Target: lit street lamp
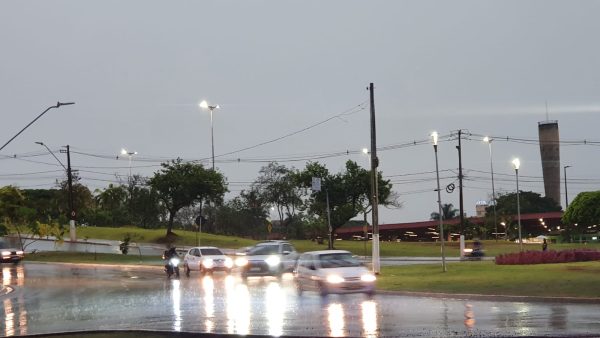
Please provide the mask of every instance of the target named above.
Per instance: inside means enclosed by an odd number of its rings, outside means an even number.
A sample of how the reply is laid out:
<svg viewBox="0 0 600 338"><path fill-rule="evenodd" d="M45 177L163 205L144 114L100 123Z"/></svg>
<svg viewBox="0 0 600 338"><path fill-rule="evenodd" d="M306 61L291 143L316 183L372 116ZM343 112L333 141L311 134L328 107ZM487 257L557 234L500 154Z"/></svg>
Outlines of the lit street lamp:
<svg viewBox="0 0 600 338"><path fill-rule="evenodd" d="M485 138L484 136L483 142L487 143L489 147L489 152L490 164L491 172L492 192L493 214L494 218L495 236L496 241L498 241L498 230L497 226L496 207L495 191L494 180L493 162L492 157L492 149L491 142L494 140L486 136Z"/></svg>
<svg viewBox="0 0 600 338"><path fill-rule="evenodd" d="M129 159L129 179L131 183L132 177L132 159L133 155L137 155L138 154L135 150L134 152L128 151L126 149L122 148L121 151L121 155L128 155Z"/></svg>
<svg viewBox="0 0 600 338"><path fill-rule="evenodd" d="M567 182L567 178L566 169L572 166L568 165L563 167L564 171L564 176L565 194L565 203L566 201L565 212L568 207L569 203L568 204L568 199Z"/></svg>
<svg viewBox="0 0 600 338"><path fill-rule="evenodd" d="M442 262L443 272L447 272L445 260L444 239L442 210L441 195L439 176L438 157L437 150L438 136L438 132L433 132L431 135L434 149L436 165L437 190L438 195L439 221L441 248Z"/></svg>
<svg viewBox="0 0 600 338"><path fill-rule="evenodd" d="M516 175L517 199L518 229L519 239L520 251L523 251L522 240L521 224L520 205L520 197L519 186L518 171L520 167L520 161L518 158L514 158L512 162Z"/></svg>
<svg viewBox="0 0 600 338"><path fill-rule="evenodd" d="M209 105L206 100L203 100L199 105L200 108L205 109L209 109L210 111L211 131L211 138L212 158L212 166L213 172L215 169L214 148L214 142L213 121L213 110L216 109L220 109L220 105Z"/></svg>

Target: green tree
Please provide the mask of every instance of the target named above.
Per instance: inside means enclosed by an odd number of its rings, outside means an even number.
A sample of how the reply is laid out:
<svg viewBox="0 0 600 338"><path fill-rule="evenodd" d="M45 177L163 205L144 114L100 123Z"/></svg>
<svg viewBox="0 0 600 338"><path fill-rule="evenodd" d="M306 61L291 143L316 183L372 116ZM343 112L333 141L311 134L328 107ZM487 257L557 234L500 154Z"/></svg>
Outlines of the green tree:
<svg viewBox="0 0 600 338"><path fill-rule="evenodd" d="M72 177L73 204L73 208L76 212L76 217L78 221L85 222L86 217L93 209L95 205L92 193L87 187L80 183L80 178L75 172ZM59 218L61 222L66 220L69 216L71 210L69 208L69 193L68 180L66 179L62 181L57 181L57 185L59 189L57 197L57 203L60 214Z"/></svg>
<svg viewBox="0 0 600 338"><path fill-rule="evenodd" d="M515 238L518 232L517 219L517 196L516 192L497 195L496 204L496 210L498 226L500 232L503 222L508 238ZM557 211L561 211L561 206L557 204L554 200L548 197L543 197L538 193L530 191L519 191L520 214L533 213L539 213ZM493 215L493 206L486 207L486 214ZM523 233L526 234L526 229L523 229Z"/></svg>
<svg viewBox="0 0 600 338"><path fill-rule="evenodd" d="M600 224L600 191L593 191L589 192L580 192L571 203L562 217L563 224L566 224L567 236L581 235L586 232L588 228Z"/></svg>
<svg viewBox="0 0 600 338"><path fill-rule="evenodd" d="M364 182L368 182L369 172L361 168L353 161L347 161L344 172L336 174L330 174L325 166L316 162L309 163L306 167L298 176L303 188L309 191L311 186L312 177L320 177L322 180L322 189L318 192L311 192L308 201L308 209L309 213L316 215L326 223L327 218L326 197L328 192L330 209L332 233L345 224L360 213L364 211L364 207L371 194L371 185ZM378 196L381 205L388 205L395 202L390 199L392 186L389 180L382 179L382 173L379 173L378 188Z"/></svg>
<svg viewBox="0 0 600 338"><path fill-rule="evenodd" d="M519 193L520 213L537 213L557 211L561 211L561 206L551 198L547 197L543 197L538 193L530 191L520 191ZM516 192L510 192L512 193L498 194L496 201L496 210L497 214L512 215L517 215L517 196ZM493 214L493 206L486 207L486 213Z"/></svg>
<svg viewBox="0 0 600 338"><path fill-rule="evenodd" d="M102 190L96 190L96 195L94 199L96 203L97 211L101 211L108 216L109 222L108 224L103 224L101 225L121 226L127 224L129 221L128 203L129 197L128 191L125 186L120 185L116 186L110 183L109 186Z"/></svg>
<svg viewBox="0 0 600 338"><path fill-rule="evenodd" d="M200 164L188 163L184 163L180 158L167 163L163 163L160 171L155 173L153 177L148 181L150 186L157 194L158 198L169 213L169 219L167 227L167 236L172 235L173 223L177 212L182 208L190 205L194 203L201 203L206 202L221 203L224 195L227 190L225 180L222 174L216 171L206 169Z"/></svg>
<svg viewBox="0 0 600 338"><path fill-rule="evenodd" d="M260 194L256 190L252 189L248 191L242 191L239 196L228 202L218 209L218 213L217 222L219 227L226 234L250 237L254 239L261 239L266 237L267 231L267 227L268 205L260 198Z"/></svg>
<svg viewBox="0 0 600 338"><path fill-rule="evenodd" d="M277 212L286 235L289 235L290 230L288 228L292 221L295 217L297 212L303 205L302 196L303 191L298 183L298 176L297 171L278 164L274 162L266 166L262 167L259 173L260 175L253 185L253 190L258 194L257 198L274 207Z"/></svg>
<svg viewBox="0 0 600 338"><path fill-rule="evenodd" d="M442 204L442 220L446 220L453 219L459 216L459 209L454 208L454 207L452 203L447 203L449 204ZM440 216L439 212L432 212L430 215L430 219L433 220L440 220Z"/></svg>

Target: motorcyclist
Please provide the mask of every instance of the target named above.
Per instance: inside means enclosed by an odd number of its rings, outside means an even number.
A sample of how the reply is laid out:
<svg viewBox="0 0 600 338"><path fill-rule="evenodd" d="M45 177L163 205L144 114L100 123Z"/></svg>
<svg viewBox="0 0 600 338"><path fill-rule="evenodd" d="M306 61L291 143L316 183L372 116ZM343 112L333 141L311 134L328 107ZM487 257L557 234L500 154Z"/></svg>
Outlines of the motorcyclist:
<svg viewBox="0 0 600 338"><path fill-rule="evenodd" d="M163 258L165 261L165 267L166 271L169 271L171 268L170 264L169 266L170 259L175 257L178 258L179 258L179 256L176 251L176 247L172 247L167 250L165 250L163 254Z"/></svg>

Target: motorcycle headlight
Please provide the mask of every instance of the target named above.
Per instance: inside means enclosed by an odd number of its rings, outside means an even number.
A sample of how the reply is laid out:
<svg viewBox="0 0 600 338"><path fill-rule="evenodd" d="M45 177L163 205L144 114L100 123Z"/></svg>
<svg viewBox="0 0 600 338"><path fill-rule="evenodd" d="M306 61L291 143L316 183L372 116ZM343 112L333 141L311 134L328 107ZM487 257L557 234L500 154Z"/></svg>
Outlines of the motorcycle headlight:
<svg viewBox="0 0 600 338"><path fill-rule="evenodd" d="M236 266L241 267L246 266L248 264L248 260L244 257L238 257L237 259L236 257L235 264Z"/></svg>
<svg viewBox="0 0 600 338"><path fill-rule="evenodd" d="M214 263L214 261L212 259L208 258L203 260L202 264L204 267L209 269L213 267Z"/></svg>
<svg viewBox="0 0 600 338"><path fill-rule="evenodd" d="M177 258L171 258L170 261L171 265L176 266L178 266L180 262L181 261Z"/></svg>
<svg viewBox="0 0 600 338"><path fill-rule="evenodd" d="M227 257L226 257L224 265L225 265L225 267L229 269L233 267L233 260L231 258Z"/></svg>
<svg viewBox="0 0 600 338"><path fill-rule="evenodd" d="M11 252L9 251L2 251L2 256L10 256Z"/></svg>
<svg viewBox="0 0 600 338"><path fill-rule="evenodd" d="M374 275L370 274L365 274L361 276L361 281L366 282L373 282L377 279L376 278Z"/></svg>
<svg viewBox="0 0 600 338"><path fill-rule="evenodd" d="M342 283L344 282L344 278L340 276L336 275L328 275L326 279L327 282L331 284L337 284Z"/></svg>
<svg viewBox="0 0 600 338"><path fill-rule="evenodd" d="M269 256L265 261L269 266L273 267L279 265L281 261L279 257L277 256Z"/></svg>

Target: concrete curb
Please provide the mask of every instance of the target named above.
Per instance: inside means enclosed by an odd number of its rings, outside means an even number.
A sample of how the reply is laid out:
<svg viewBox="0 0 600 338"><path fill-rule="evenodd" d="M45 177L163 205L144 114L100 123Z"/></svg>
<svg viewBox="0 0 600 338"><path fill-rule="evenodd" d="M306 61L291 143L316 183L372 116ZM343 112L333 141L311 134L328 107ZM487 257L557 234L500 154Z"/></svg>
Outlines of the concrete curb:
<svg viewBox="0 0 600 338"><path fill-rule="evenodd" d="M151 265L129 264L121 264L99 263L82 263L62 262L40 261L25 261L22 263L27 265L38 264L48 264L69 266L73 266L95 268L127 268L143 270L154 270L159 269L159 271L162 271L163 265Z"/></svg>
<svg viewBox="0 0 600 338"><path fill-rule="evenodd" d="M551 297L529 296L503 295L468 294L451 294L443 293L421 292L401 291L381 290L377 289L377 294L406 296L417 297L441 298L464 299L515 302L540 302L561 303L596 304L600 304L600 298L590 298L568 297Z"/></svg>

